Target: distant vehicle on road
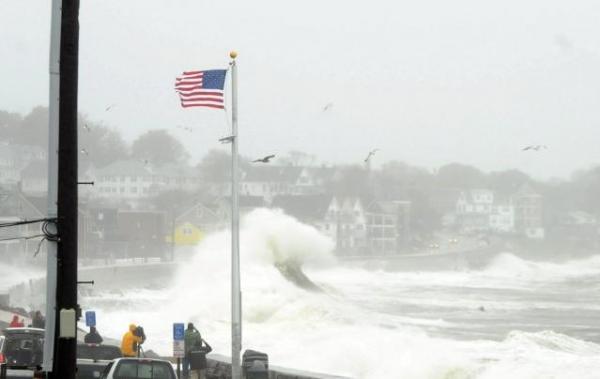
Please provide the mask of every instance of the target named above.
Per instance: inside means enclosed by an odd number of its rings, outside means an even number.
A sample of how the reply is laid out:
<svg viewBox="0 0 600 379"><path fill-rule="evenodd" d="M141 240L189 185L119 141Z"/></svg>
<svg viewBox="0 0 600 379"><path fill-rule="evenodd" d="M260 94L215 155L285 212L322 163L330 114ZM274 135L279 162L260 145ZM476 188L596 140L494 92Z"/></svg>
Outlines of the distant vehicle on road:
<svg viewBox="0 0 600 379"><path fill-rule="evenodd" d="M121 351L119 347L113 345L93 344L77 343L77 379L98 379L108 364L114 359L122 357Z"/></svg>
<svg viewBox="0 0 600 379"><path fill-rule="evenodd" d="M177 379L173 366L169 361L157 359L139 358L119 358L109 363L106 367L100 379L117 379L121 378L134 379Z"/></svg>

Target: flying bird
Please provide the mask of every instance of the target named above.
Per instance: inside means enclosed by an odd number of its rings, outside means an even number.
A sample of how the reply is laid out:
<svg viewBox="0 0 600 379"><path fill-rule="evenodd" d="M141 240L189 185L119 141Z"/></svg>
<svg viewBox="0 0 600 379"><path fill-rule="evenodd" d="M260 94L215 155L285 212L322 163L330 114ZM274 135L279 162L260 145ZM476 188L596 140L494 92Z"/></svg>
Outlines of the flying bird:
<svg viewBox="0 0 600 379"><path fill-rule="evenodd" d="M116 106L116 104L112 104L108 106L105 108L105 111L109 111L110 110Z"/></svg>
<svg viewBox="0 0 600 379"><path fill-rule="evenodd" d="M545 145L530 145L523 148L522 151L526 151L530 150L539 151L542 149L547 149L547 146Z"/></svg>
<svg viewBox="0 0 600 379"><path fill-rule="evenodd" d="M364 160L365 163L368 163L373 155L375 155L376 152L380 150L377 148L372 150L368 153L368 154L366 158Z"/></svg>
<svg viewBox="0 0 600 379"><path fill-rule="evenodd" d="M271 159L275 157L275 155L273 154L271 155L269 155L262 158L257 159L252 161L252 163L269 163Z"/></svg>
<svg viewBox="0 0 600 379"><path fill-rule="evenodd" d="M180 125L175 126L180 129L182 129L189 132L192 132L193 129L191 127Z"/></svg>
<svg viewBox="0 0 600 379"><path fill-rule="evenodd" d="M88 132L92 131L91 130L91 129L88 124L84 124L83 128Z"/></svg>
<svg viewBox="0 0 600 379"><path fill-rule="evenodd" d="M327 103L322 109L323 112L325 112L329 110L333 107L333 103L331 102L329 103Z"/></svg>
<svg viewBox="0 0 600 379"><path fill-rule="evenodd" d="M89 154L87 150L83 148L79 151L83 154L86 155L88 155Z"/></svg>

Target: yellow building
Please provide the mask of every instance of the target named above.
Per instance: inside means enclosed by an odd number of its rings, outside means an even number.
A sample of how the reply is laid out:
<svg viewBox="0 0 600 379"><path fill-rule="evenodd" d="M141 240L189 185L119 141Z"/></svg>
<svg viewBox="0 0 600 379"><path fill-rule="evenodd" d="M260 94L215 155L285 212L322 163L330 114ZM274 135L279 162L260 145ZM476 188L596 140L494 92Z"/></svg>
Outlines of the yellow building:
<svg viewBox="0 0 600 379"><path fill-rule="evenodd" d="M184 223L177 225L174 232L175 240L175 246L192 246L196 245L204 238L204 234L201 229L193 224L188 222L184 222ZM167 243L171 243L171 236L167 236L166 239Z"/></svg>

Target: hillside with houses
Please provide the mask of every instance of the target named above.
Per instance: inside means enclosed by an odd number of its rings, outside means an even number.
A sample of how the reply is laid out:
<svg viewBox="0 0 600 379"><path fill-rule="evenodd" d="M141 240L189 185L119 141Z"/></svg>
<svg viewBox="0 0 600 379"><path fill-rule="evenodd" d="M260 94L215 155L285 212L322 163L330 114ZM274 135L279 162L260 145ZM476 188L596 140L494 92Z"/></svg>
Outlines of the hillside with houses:
<svg viewBox="0 0 600 379"><path fill-rule="evenodd" d="M240 206L243 214L259 207L278 209L315 228L331 238L340 257L357 256L389 256L441 250L450 245L459 248L464 241L487 243L492 239L514 245L533 246L537 243L571 252L593 251L598 248L600 240L598 220L600 203L596 196L600 188L600 166L576 173L568 180L538 181L516 170L485 173L474 167L453 163L432 170L394 161L371 167L371 162L340 165L317 164L315 158L303 152L291 152L267 164L251 162L249 158L241 158ZM141 136L130 145L114 130L82 118L81 147L79 170L80 181L94 184L80 186L80 256L83 261L110 260L132 257L156 257L167 259L192 251L209 234L229 227L229 155L221 150L211 150L195 165L189 163L189 156L181 143L166 130L151 131ZM43 132L46 110L37 107L27 116L0 112L0 183L0 219L5 222L43 217L46 213L47 153L42 140L36 144L21 136ZM38 240L2 235L0 242L0 255L12 257L29 257L44 246ZM30 224L17 232L18 237L39 234Z"/></svg>

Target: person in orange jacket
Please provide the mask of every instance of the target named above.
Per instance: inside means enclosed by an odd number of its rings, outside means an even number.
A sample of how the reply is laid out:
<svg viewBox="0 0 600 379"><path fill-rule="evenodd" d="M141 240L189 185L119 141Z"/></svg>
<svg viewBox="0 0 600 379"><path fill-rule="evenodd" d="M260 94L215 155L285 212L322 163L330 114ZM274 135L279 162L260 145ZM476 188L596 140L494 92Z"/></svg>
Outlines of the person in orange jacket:
<svg viewBox="0 0 600 379"><path fill-rule="evenodd" d="M124 334L122 340L121 347L121 351L124 357L137 357L137 346L143 342L143 338L135 334L137 327L135 324L129 324L129 331Z"/></svg>

